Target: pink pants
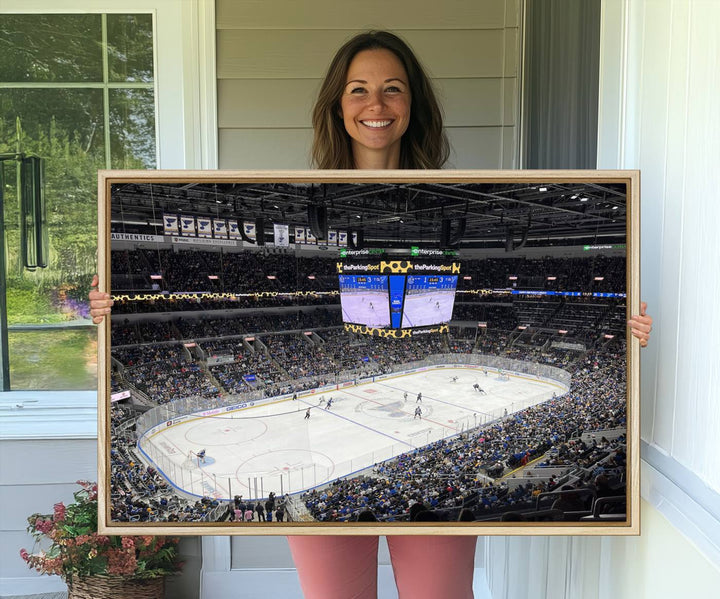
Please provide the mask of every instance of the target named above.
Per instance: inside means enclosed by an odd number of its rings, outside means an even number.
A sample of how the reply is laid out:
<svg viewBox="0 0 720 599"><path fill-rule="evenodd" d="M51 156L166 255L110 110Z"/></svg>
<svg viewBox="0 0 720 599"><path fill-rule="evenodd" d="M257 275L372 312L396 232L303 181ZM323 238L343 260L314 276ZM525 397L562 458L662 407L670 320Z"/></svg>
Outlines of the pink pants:
<svg viewBox="0 0 720 599"><path fill-rule="evenodd" d="M377 570L378 536L289 536L288 540L305 599L377 599ZM477 538L473 536L388 536L387 538L399 599L473 599L472 585L474 570L474 557Z"/></svg>

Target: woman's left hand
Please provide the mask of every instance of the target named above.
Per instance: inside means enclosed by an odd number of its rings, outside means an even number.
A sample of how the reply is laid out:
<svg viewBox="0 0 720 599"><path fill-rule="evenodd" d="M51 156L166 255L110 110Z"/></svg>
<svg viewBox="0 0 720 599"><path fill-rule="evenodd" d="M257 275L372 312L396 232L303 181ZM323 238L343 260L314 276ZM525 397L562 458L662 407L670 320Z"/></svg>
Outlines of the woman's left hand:
<svg viewBox="0 0 720 599"><path fill-rule="evenodd" d="M632 335L639 339L640 345L642 347L646 347L648 343L653 321L652 317L646 314L647 305L645 301L640 303L640 315L634 315L628 322Z"/></svg>

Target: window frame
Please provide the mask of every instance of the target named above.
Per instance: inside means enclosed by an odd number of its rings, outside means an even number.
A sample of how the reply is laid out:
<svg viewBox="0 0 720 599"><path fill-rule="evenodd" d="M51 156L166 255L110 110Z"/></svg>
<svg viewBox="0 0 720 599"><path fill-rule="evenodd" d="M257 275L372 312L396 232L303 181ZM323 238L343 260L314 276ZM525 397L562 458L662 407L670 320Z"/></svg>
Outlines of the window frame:
<svg viewBox="0 0 720 599"><path fill-rule="evenodd" d="M157 168L170 169L217 169L217 130L215 52L215 3L201 0L151 0L123 2L121 6L110 0L94 0L79 7L75 0L26 0L22 5L0 0L0 14L133 14L151 14L153 19L154 83ZM11 391L0 392L0 439L97 438L96 395L95 390L66 392L33 390ZM27 407L41 409L49 421L55 421L54 426L38 429L36 418L27 418Z"/></svg>

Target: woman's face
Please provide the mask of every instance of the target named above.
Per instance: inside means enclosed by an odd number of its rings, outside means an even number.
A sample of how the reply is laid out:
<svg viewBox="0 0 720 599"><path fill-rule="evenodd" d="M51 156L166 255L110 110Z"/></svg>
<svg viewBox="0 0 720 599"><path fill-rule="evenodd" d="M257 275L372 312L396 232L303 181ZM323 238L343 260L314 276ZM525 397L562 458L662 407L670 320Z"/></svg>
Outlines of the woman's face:
<svg viewBox="0 0 720 599"><path fill-rule="evenodd" d="M397 168L399 163L401 139L407 128L410 120L411 96L408 78L402 63L391 51L382 49L360 51L350 63L340 104L345 128L352 140L353 157L357 168Z"/></svg>

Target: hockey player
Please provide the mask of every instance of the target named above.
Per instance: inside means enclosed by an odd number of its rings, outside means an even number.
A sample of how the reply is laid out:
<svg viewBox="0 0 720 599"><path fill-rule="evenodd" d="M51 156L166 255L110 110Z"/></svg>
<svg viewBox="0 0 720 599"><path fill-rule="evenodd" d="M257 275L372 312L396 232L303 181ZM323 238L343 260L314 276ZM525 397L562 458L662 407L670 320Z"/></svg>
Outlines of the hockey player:
<svg viewBox="0 0 720 599"><path fill-rule="evenodd" d="M204 448L197 452L196 455L200 460L203 463L205 463L205 459L206 451Z"/></svg>
<svg viewBox="0 0 720 599"><path fill-rule="evenodd" d="M408 393L406 392L404 392L404 401L407 401L408 397Z"/></svg>
<svg viewBox="0 0 720 599"><path fill-rule="evenodd" d="M422 411L419 405L415 408L414 417L413 419L417 419L418 418L422 419Z"/></svg>
<svg viewBox="0 0 720 599"><path fill-rule="evenodd" d="M327 401L325 409L327 410L331 407L333 400L332 396L330 396Z"/></svg>
<svg viewBox="0 0 720 599"><path fill-rule="evenodd" d="M310 417L310 408L307 408L304 418L305 419L309 419Z"/></svg>
<svg viewBox="0 0 720 599"><path fill-rule="evenodd" d="M419 392L416 399L416 403L421 402L422 402L422 394L423 393Z"/></svg>

